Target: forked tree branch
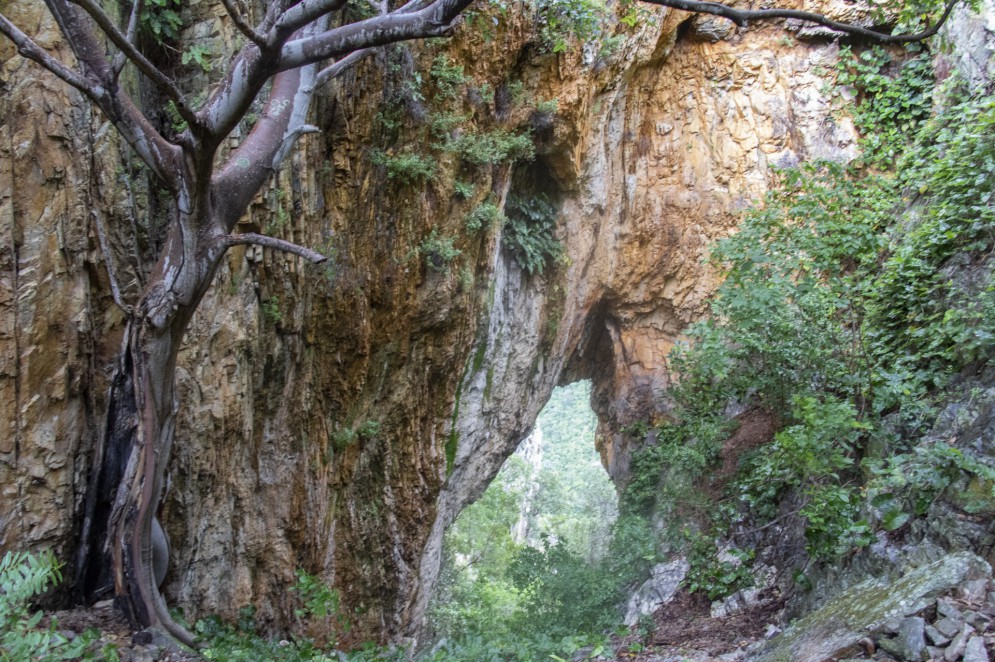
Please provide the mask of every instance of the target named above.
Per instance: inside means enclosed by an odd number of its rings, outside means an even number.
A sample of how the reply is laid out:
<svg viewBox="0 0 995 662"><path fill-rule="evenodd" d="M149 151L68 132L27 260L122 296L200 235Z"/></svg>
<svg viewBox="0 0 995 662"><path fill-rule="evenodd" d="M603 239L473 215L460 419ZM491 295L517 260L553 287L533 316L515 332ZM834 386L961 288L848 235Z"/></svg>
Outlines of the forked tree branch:
<svg viewBox="0 0 995 662"><path fill-rule="evenodd" d="M109 92L99 84L86 78L50 55L7 19L4 15L0 14L0 32L16 46L19 54L23 57L37 63L68 84L80 91L99 106Z"/></svg>
<svg viewBox="0 0 995 662"><path fill-rule="evenodd" d="M301 136L320 132L320 129L313 125L305 124L293 128L285 136L280 146L274 155L271 162L271 167L275 172L289 153L293 146Z"/></svg>
<svg viewBox="0 0 995 662"><path fill-rule="evenodd" d="M14 44L21 56L36 63L83 94L104 112L146 164L168 184L172 186L173 180L166 164L173 160L175 147L162 138L138 111L117 97L105 86L77 72L49 54L0 13L0 32Z"/></svg>
<svg viewBox="0 0 995 662"><path fill-rule="evenodd" d="M73 69L51 56L5 19L4 34L13 40L28 57L85 94L100 109L139 156L173 192L178 190L183 164L178 147L164 138L115 81L114 73L105 56L105 50L94 34L91 23L79 8L64 0L44 0L76 58L80 71Z"/></svg>
<svg viewBox="0 0 995 662"><path fill-rule="evenodd" d="M932 26L918 33L893 35L883 33L853 24L835 21L821 14L799 10L787 9L769 9L751 10L737 9L721 3L692 0L641 0L646 3L678 9L694 13L714 15L728 19L743 28L749 21L778 19L782 18L799 20L820 25L844 33L864 37L882 43L906 43L922 41L935 35L947 20L953 9L962 0L949 0L939 20Z"/></svg>
<svg viewBox="0 0 995 662"><path fill-rule="evenodd" d="M145 57L129 39L121 32L110 18L94 0L67 0L83 9L93 20L99 28L131 62L173 101L182 118L192 126L197 126L201 123L197 116L189 107L184 96L174 81L163 73Z"/></svg>
<svg viewBox="0 0 995 662"><path fill-rule="evenodd" d="M411 3L390 13L334 28L312 36L290 40L282 47L278 68L282 71L336 57L366 48L379 46L408 40L447 35L453 30L455 19L473 0L436 0L426 6L415 9L417 3Z"/></svg>
<svg viewBox="0 0 995 662"><path fill-rule="evenodd" d="M225 244L229 247L237 245L258 245L303 257L315 265L327 261L327 257L315 251L288 241L255 233L242 233L238 234L228 235L224 238Z"/></svg>

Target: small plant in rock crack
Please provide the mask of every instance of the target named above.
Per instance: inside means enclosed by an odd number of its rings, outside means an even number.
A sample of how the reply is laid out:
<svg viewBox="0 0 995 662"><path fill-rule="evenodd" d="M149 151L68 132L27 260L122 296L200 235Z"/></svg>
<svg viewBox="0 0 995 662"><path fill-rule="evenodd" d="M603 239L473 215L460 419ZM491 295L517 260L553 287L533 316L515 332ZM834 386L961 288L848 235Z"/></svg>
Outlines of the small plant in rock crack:
<svg viewBox="0 0 995 662"><path fill-rule="evenodd" d="M500 208L491 201L486 201L473 210L467 217L464 224L467 231L471 234L475 234L483 229L490 229L502 224L505 220Z"/></svg>
<svg viewBox="0 0 995 662"><path fill-rule="evenodd" d="M436 162L430 157L409 151L405 151L395 154L389 154L381 150L374 150L371 159L374 164L385 168L388 179L395 180L404 185L410 185L425 182L435 175Z"/></svg>
<svg viewBox="0 0 995 662"><path fill-rule="evenodd" d="M450 263L463 253L454 245L455 239L449 236L439 236L437 230L433 228L429 235L418 245L414 252L423 257L428 268L437 272L447 272Z"/></svg>

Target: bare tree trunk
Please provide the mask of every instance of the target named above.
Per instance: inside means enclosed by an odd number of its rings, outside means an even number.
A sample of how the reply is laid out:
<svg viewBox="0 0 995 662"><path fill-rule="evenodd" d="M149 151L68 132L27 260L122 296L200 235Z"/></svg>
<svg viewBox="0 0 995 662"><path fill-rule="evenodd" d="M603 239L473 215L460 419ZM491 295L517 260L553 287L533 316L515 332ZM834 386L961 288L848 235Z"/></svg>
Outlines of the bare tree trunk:
<svg viewBox="0 0 995 662"><path fill-rule="evenodd" d="M98 468L94 475L90 491L95 495L87 509L81 563L84 591L90 597L99 597L113 586L116 601L135 626L158 628L186 645L194 643L191 635L171 618L153 573L151 527L162 496L165 474L175 434L177 406L175 383L177 355L189 322L212 281L226 247L221 234L195 230L194 226L211 227L214 223L191 223L189 217L174 225L165 249L140 300L129 320L112 382Z"/></svg>

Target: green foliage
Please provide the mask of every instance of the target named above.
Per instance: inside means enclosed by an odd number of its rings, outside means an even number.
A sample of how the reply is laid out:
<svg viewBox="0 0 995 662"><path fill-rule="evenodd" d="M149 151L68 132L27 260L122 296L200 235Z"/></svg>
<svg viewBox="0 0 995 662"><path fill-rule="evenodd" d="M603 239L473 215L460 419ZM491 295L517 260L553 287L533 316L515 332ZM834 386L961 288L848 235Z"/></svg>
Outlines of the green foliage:
<svg viewBox="0 0 995 662"><path fill-rule="evenodd" d="M210 61L213 55L210 49L199 45L192 45L185 49L181 57L181 63L185 65L196 65L205 73L210 73L213 68Z"/></svg>
<svg viewBox="0 0 995 662"><path fill-rule="evenodd" d="M280 299L276 296L271 296L263 301L261 309L263 314L264 319L273 324L277 324L281 322L283 318L280 306Z"/></svg>
<svg viewBox="0 0 995 662"><path fill-rule="evenodd" d="M456 180L454 183L454 194L461 199L469 199L473 194L475 187L472 183Z"/></svg>
<svg viewBox="0 0 995 662"><path fill-rule="evenodd" d="M468 80L464 73L464 68L462 64L454 64L447 55L441 54L434 59L430 74L435 87L435 98L445 100L452 100L457 98L459 92Z"/></svg>
<svg viewBox="0 0 995 662"><path fill-rule="evenodd" d="M856 446L866 425L858 422L853 404L828 397L820 400L810 394L794 398L790 419L797 422L777 433L773 442L757 450L745 463L735 490L748 513L763 520L773 520L777 515L780 504L789 489L802 498L799 514L805 518L809 554L814 557L835 558L872 541L869 527L860 517L860 499L846 471L854 466Z"/></svg>
<svg viewBox="0 0 995 662"><path fill-rule="evenodd" d="M435 161L430 157L409 151L405 151L395 154L389 154L380 150L375 150L372 155L372 163L385 168L389 179L398 181L403 185L411 185L423 183L434 176L436 167Z"/></svg>
<svg viewBox="0 0 995 662"><path fill-rule="evenodd" d="M536 103L535 112L543 115L554 116L558 111L558 105L559 103L557 99L553 98L548 100L541 100Z"/></svg>
<svg viewBox="0 0 995 662"><path fill-rule="evenodd" d="M367 420L358 428L357 432L360 437L364 439L372 439L378 436L381 430L381 425L379 421L375 420Z"/></svg>
<svg viewBox="0 0 995 662"><path fill-rule="evenodd" d="M595 633L611 628L618 620L617 606L623 598L619 578L606 571L604 566L590 563L570 551L563 542L555 543L546 537L540 547L525 546L519 549L509 569L509 575L520 596L524 620L521 627L527 631L546 634L555 638L580 632Z"/></svg>
<svg viewBox="0 0 995 662"><path fill-rule="evenodd" d="M298 594L302 603L302 607L295 610L295 616L299 619L306 620L333 627L336 633L348 633L350 625L347 615L341 610L341 600L339 592L325 584L318 578L307 573L301 569L296 569L296 585L289 590Z"/></svg>
<svg viewBox="0 0 995 662"><path fill-rule="evenodd" d="M437 230L433 228L429 235L420 243L416 250L417 254L423 257L427 266L432 270L438 272L445 272L453 260L463 253L455 247L455 237L439 237Z"/></svg>
<svg viewBox="0 0 995 662"><path fill-rule="evenodd" d="M895 430L914 439L930 423L943 386L958 371L991 363L995 330L995 284L990 256L995 243L995 142L995 102L989 97L956 100L932 118L927 54L897 64L884 51L874 50L846 60L841 79L858 91L857 123L870 139L863 141L864 160L853 167L821 162L786 171L761 205L747 212L737 234L715 245L711 259L726 275L713 300L711 318L688 329L690 344L676 348L669 361L681 380L673 391L675 424L633 432L656 442L633 457L633 478L623 499L630 512L655 512L687 524L682 535L693 560L689 585L716 597L740 585L735 568L723 565L713 541L734 526L757 529L788 515L803 519L808 553L816 560L831 560L869 543L875 529L896 530L923 513L942 494L982 513L995 506L995 470L979 458L942 443L901 441ZM720 507L696 500L695 485L715 459L716 441L724 438L717 415L733 403L782 412L784 427L770 442L744 457ZM868 445L888 452L880 458L862 459ZM895 166L894 172L869 173L866 164Z"/></svg>
<svg viewBox="0 0 995 662"><path fill-rule="evenodd" d="M194 633L203 645L199 652L204 659L225 662L255 662L259 660L269 660L285 662L322 662L335 659L325 655L310 641L298 639L280 641L259 636L253 629L253 624L247 619L241 618L239 627L224 623L219 617L213 616L198 621L194 627Z"/></svg>
<svg viewBox="0 0 995 662"><path fill-rule="evenodd" d="M551 264L560 259L563 254L562 246L555 238L557 209L548 196L540 193L528 196L509 195L506 205L506 219L502 241L503 245L511 252L520 266L530 275L540 274Z"/></svg>
<svg viewBox="0 0 995 662"><path fill-rule="evenodd" d="M691 592L703 591L710 601L723 598L739 590L750 587L753 578L749 567L754 556L752 552L731 548L721 553L713 540L699 534L690 534L686 548L690 568L684 583Z"/></svg>
<svg viewBox="0 0 995 662"><path fill-rule="evenodd" d="M680 425L665 424L653 430L657 442L633 453L631 459L630 478L622 497L622 512L646 516L658 511L679 508L683 511L707 509L709 504L702 493L695 489L695 484L716 459L720 442L728 431L728 423L720 417L703 417ZM644 437L649 426L635 424L627 429Z"/></svg>
<svg viewBox="0 0 995 662"><path fill-rule="evenodd" d="M164 106L166 117L174 133L179 134L186 130L188 127L186 120L182 117L179 110L174 102L171 100Z"/></svg>
<svg viewBox="0 0 995 662"><path fill-rule="evenodd" d="M334 650L335 641L320 643L311 638L297 636L280 640L263 637L257 632L254 607L246 606L239 610L237 622L229 625L214 615L198 621L193 628L201 646L200 653L205 659L226 662L255 662L259 660L271 660L275 662L400 662L408 659L404 651L367 644L349 653ZM349 621L342 608L339 592L327 586L317 578L297 568L295 585L289 589L299 597L301 606L293 612L300 622L310 624L320 631L332 630L340 634L349 632Z"/></svg>
<svg viewBox="0 0 995 662"><path fill-rule="evenodd" d="M494 165L533 158L536 149L529 133L517 133L499 129L483 132L473 131L466 131L444 144L443 148L459 155L466 163L477 166Z"/></svg>
<svg viewBox="0 0 995 662"><path fill-rule="evenodd" d="M471 212L465 220L464 225L467 231L473 235L483 229L491 229L504 223L504 216L499 207L490 201L485 201Z"/></svg>
<svg viewBox="0 0 995 662"><path fill-rule="evenodd" d="M179 12L182 6L181 0L148 0L144 4L140 19L141 24L157 43L161 45L167 41L176 42L179 38L183 22Z"/></svg>
<svg viewBox="0 0 995 662"><path fill-rule="evenodd" d="M995 144L989 139L995 129L995 99L985 98L964 100L925 124L916 143L897 164L902 189L914 193L922 202L912 225L896 227L883 266L874 281L873 295L869 304L871 352L880 357L895 357L900 368L911 372L915 380L928 387L940 383L946 373L969 362L990 359L995 335L995 284L989 267L982 267L995 244ZM957 259L987 276L974 279L951 279L946 269Z"/></svg>
<svg viewBox="0 0 995 662"><path fill-rule="evenodd" d="M605 33L608 11L603 3L598 0L537 0L539 31L542 44L554 53L566 51L570 41L574 40L583 43L601 38Z"/></svg>
<svg viewBox="0 0 995 662"><path fill-rule="evenodd" d="M923 515L942 493L954 484L963 483L958 493L964 497L962 507L968 512L991 511L995 502L995 469L958 449L942 442L933 442L914 447L910 452L883 459L868 458L864 463L873 476L868 485L867 494L873 516L883 529L890 531L900 528L914 517Z"/></svg>
<svg viewBox="0 0 995 662"><path fill-rule="evenodd" d="M381 428L380 422L375 420L367 420L361 425L355 428L350 426L344 427L337 430L332 434L330 439L332 447L335 451L340 452L361 439L366 440L374 439L380 434Z"/></svg>
<svg viewBox="0 0 995 662"><path fill-rule="evenodd" d="M330 441L335 451L340 452L344 450L357 441L358 437L356 431L349 427L342 428L332 433Z"/></svg>
<svg viewBox="0 0 995 662"><path fill-rule="evenodd" d="M61 581L60 567L51 551L37 554L23 552L6 552L0 562L0 659L16 661L44 661L81 659L92 637L79 637L71 641L58 632L58 625L54 618L47 628L38 628L44 614L40 611L31 612L28 606L31 600L42 595L54 584Z"/></svg>
<svg viewBox="0 0 995 662"><path fill-rule="evenodd" d="M862 158L875 166L889 167L908 142L908 137L914 134L931 114L933 85L932 58L926 50L899 63L887 49L878 46L855 54L848 46L841 50L837 71L837 82L850 88L857 94L857 104L848 107L853 113L854 122L862 135L861 144ZM913 52L921 47L911 46Z"/></svg>
<svg viewBox="0 0 995 662"><path fill-rule="evenodd" d="M513 105L519 105L523 103L526 97L526 93L524 83L518 80L514 80L506 83L505 88L510 99Z"/></svg>
<svg viewBox="0 0 995 662"><path fill-rule="evenodd" d="M517 454L510 457L483 497L465 510L446 534L444 571L432 613L437 636L447 637L447 644L430 660L549 660L554 655L569 657L583 645L593 644L597 634L617 621L623 586L647 561L633 562L631 554L652 555L652 534L628 523L612 536L615 495L592 444L596 421L589 407L590 387L584 382L556 390L537 421L544 434L539 469ZM512 529L524 534L524 539L513 538Z"/></svg>
<svg viewBox="0 0 995 662"><path fill-rule="evenodd" d="M453 132L458 128L462 128L469 121L469 116L459 112L444 111L432 113L430 117L430 130L432 135L437 138L444 141L435 147L445 149L449 144Z"/></svg>

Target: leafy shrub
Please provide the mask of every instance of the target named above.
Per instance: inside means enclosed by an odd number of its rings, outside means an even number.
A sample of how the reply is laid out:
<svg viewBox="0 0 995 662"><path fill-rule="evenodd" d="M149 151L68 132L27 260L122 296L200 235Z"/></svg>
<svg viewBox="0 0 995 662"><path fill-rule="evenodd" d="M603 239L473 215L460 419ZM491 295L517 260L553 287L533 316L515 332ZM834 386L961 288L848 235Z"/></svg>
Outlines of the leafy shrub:
<svg viewBox="0 0 995 662"><path fill-rule="evenodd" d="M509 195L506 205L506 219L502 241L504 246L510 251L524 271L530 275L540 274L549 264L557 261L563 254L562 246L554 237L557 209L547 195L539 193L526 197Z"/></svg>
<svg viewBox="0 0 995 662"><path fill-rule="evenodd" d="M492 228L503 222L504 216L499 207L492 202L488 201L483 203L473 210L467 217L464 224L467 231L474 235L482 229Z"/></svg>
<svg viewBox="0 0 995 662"><path fill-rule="evenodd" d="M995 100L987 98L965 100L925 124L914 147L897 163L902 189L913 191L923 200L911 225L896 227L885 261L875 280L868 314L873 328L871 351L882 358L895 357L928 386L938 384L944 374L971 361L990 359L995 335L995 282L988 267L988 277L977 283L951 279L944 268L959 255L968 264L978 265L987 260L995 241L995 145L990 138L995 127Z"/></svg>
<svg viewBox="0 0 995 662"><path fill-rule="evenodd" d="M380 433L381 429L381 425L379 421L370 419L364 422L357 430L359 436L365 439L371 439L377 437Z"/></svg>
<svg viewBox="0 0 995 662"><path fill-rule="evenodd" d="M752 552L731 548L721 553L714 540L702 535L691 534L686 548L690 567L684 583L691 592L703 592L711 600L721 599L739 590L750 587L753 577L749 566L754 556Z"/></svg>
<svg viewBox="0 0 995 662"><path fill-rule="evenodd" d="M456 98L461 87L467 83L467 78L464 73L464 68L462 64L453 63L447 55L441 54L434 59L430 74L435 87L435 97L444 100L451 100Z"/></svg>
<svg viewBox="0 0 995 662"><path fill-rule="evenodd" d="M36 660L43 661L80 659L90 642L87 637L78 637L71 641L57 631L57 622L53 619L47 630L38 628L44 614L41 610L31 613L28 605L31 600L42 595L54 584L61 581L60 567L51 551L38 554L22 552L6 552L0 562L0 657L4 660Z"/></svg>
<svg viewBox="0 0 995 662"><path fill-rule="evenodd" d="M427 156L407 151L396 154L388 154L380 150L374 150L372 157L373 164L385 167L388 179L396 180L405 185L411 185L425 182L434 176L436 165L434 160Z"/></svg>
<svg viewBox="0 0 995 662"><path fill-rule="evenodd" d="M210 73L212 69L211 61L213 54L209 48L199 45L191 45L184 50L181 57L181 63L185 65L195 65L200 68L203 73Z"/></svg>
<svg viewBox="0 0 995 662"><path fill-rule="evenodd" d="M543 46L555 53L566 51L570 40L575 39L582 43L598 39L604 34L607 21L608 11L603 3L597 0L537 0L539 31Z"/></svg>
<svg viewBox="0 0 995 662"><path fill-rule="evenodd" d="M442 272L446 271L450 263L463 252L454 246L455 239L451 237L440 237L434 228L427 237L417 247L416 252L423 257L427 266L433 271Z"/></svg>
<svg viewBox="0 0 995 662"><path fill-rule="evenodd" d="M280 300L278 296L271 296L264 300L261 308L264 318L271 323L276 324L280 323L283 318L282 312L280 306Z"/></svg>
<svg viewBox="0 0 995 662"><path fill-rule="evenodd" d="M454 183L454 194L461 199L467 199L472 196L475 188L472 183L456 180Z"/></svg>
<svg viewBox="0 0 995 662"><path fill-rule="evenodd" d="M347 427L335 431L331 436L330 440L333 448L337 451L340 452L344 450L349 446L356 442L358 435L352 428Z"/></svg>
<svg viewBox="0 0 995 662"><path fill-rule="evenodd" d="M862 158L871 164L889 168L908 142L908 136L915 134L931 113L934 81L931 54L922 47L913 44L909 50L922 52L902 62L897 62L894 55L882 47L875 47L856 54L848 47L842 47L837 67L837 82L853 89L857 95L857 104L851 107L855 123L862 134L861 143Z"/></svg>
<svg viewBox="0 0 995 662"><path fill-rule="evenodd" d="M712 260L727 275L712 302L712 318L688 329L691 344L676 348L669 359L680 380L674 389L676 429L657 429L658 445L634 456L630 502L635 512L660 511L678 519L689 514L694 484L674 480L665 468L681 457L673 441L694 449L700 435L696 428L730 406L756 405L787 413L774 441L744 458L727 494L733 500L690 517L708 541L735 526L761 527L783 515L786 502L804 522L808 554L818 560L834 559L868 543L875 529L895 530L923 513L942 493L971 491L962 507L983 510L995 504L995 470L981 459L941 443L912 443L930 423L942 388L958 370L989 364L995 356L995 283L990 255L995 243L995 142L995 102L989 97L960 99L929 119L929 84L923 55L898 66L875 50L848 70L858 94L858 125L874 128L880 140L863 142L864 162L849 166L820 162L785 172L761 205L747 212L737 235L717 243ZM715 595L736 583L708 544L697 544L691 576L693 586ZM857 469L868 443L889 449L886 457L862 460L868 476ZM712 461L702 452L686 472L693 477ZM895 165L895 172L869 173L866 163ZM907 439L896 439L896 424Z"/></svg>
<svg viewBox="0 0 995 662"><path fill-rule="evenodd" d="M869 527L860 517L859 493L854 486L853 476L845 472L855 466L856 447L861 434L866 426L858 421L853 404L827 397L821 400L809 395L794 398L791 419L798 422L777 433L773 442L757 450L746 462L735 488L749 513L765 521L774 519L787 489L795 491L803 501L797 513L805 519L809 554L814 557L835 558L870 542Z"/></svg>
<svg viewBox="0 0 995 662"><path fill-rule="evenodd" d="M535 149L532 137L527 133L514 133L501 129L485 132L466 131L442 146L449 151L455 152L467 163L478 166L508 163L523 159L531 159L534 155Z"/></svg>
<svg viewBox="0 0 995 662"><path fill-rule="evenodd" d="M149 0L144 4L140 19L141 26L148 31L156 42L161 45L167 41L175 41L179 39L182 20L179 11L182 7L181 0Z"/></svg>
<svg viewBox="0 0 995 662"><path fill-rule="evenodd" d="M995 468L988 465L943 442L931 442L890 458L866 459L864 465L874 475L868 485L867 494L873 515L882 528L888 531L896 530L917 516L923 515L942 493L960 480L974 484L975 489L961 489L960 493L964 499L963 507L968 513L991 509L995 501Z"/></svg>

